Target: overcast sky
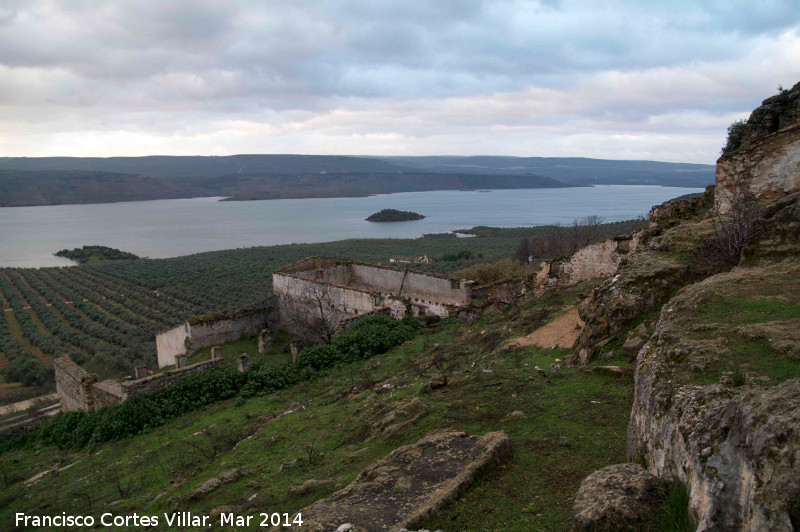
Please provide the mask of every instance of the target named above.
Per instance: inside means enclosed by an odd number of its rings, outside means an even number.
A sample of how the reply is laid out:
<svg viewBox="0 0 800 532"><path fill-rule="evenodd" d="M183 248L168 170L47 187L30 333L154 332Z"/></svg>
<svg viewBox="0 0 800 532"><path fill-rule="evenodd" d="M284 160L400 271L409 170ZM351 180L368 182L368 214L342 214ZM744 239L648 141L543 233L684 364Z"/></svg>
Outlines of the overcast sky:
<svg viewBox="0 0 800 532"><path fill-rule="evenodd" d="M0 5L0 156L297 153L309 154L574 156L714 163L731 122L744 117L765 98L800 81L800 4L797 0L645 1L293 0L242 1L114 0L71 0L67 1L1 0Z"/></svg>

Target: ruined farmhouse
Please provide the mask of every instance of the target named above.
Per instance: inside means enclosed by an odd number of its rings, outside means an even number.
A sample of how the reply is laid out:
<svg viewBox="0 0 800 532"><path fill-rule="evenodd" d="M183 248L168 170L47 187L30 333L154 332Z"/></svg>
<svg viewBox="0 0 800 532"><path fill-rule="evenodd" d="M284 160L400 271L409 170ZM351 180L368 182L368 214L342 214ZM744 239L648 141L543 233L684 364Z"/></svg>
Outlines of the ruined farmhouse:
<svg viewBox="0 0 800 532"><path fill-rule="evenodd" d="M103 380L85 371L67 357L54 360L57 388L64 411L77 410L90 411L162 388L187 376L225 362L212 356L212 360L190 364L192 356L200 349L256 335L267 336L274 331L284 331L309 344L329 341L359 318L370 314L385 313L397 319L407 316L443 318L458 315L476 315L496 305L511 303L517 296L530 290L540 293L554 287L571 285L585 279L608 276L616 269L622 259L638 247L638 238L625 237L613 239L583 248L571 257L542 262L531 282L524 280L505 281L491 286L476 286L473 281L332 257L309 257L273 272L273 294L262 308L195 317L156 336L159 369L176 368L152 374L138 370L131 381Z"/></svg>
<svg viewBox="0 0 800 532"><path fill-rule="evenodd" d="M279 312L279 328L296 335L306 336L310 327L324 327L333 332L340 330L351 320L377 312L387 313L397 319L407 316L429 316L448 317L472 302L472 282L429 273L425 273L328 257L309 257L273 272L273 290Z"/></svg>

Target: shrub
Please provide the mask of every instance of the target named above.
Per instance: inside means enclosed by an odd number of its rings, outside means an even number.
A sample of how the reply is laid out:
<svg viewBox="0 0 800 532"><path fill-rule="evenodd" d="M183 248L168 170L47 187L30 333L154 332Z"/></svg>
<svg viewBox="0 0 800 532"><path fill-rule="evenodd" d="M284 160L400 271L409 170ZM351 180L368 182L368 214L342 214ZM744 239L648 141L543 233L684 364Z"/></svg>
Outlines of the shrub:
<svg viewBox="0 0 800 532"><path fill-rule="evenodd" d="M726 144L722 149L722 155L736 150L740 148L744 139L744 136L747 130L747 124L746 120L739 120L734 122L728 127Z"/></svg>

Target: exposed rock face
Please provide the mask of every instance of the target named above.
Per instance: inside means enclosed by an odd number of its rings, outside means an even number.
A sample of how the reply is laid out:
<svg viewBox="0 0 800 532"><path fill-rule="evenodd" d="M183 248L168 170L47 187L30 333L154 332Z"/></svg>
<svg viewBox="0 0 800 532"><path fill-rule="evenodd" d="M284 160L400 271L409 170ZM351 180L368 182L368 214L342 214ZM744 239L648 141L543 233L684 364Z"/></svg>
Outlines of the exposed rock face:
<svg viewBox="0 0 800 532"><path fill-rule="evenodd" d="M303 518L303 529L312 532L334 531L344 524L352 524L352 530L366 530L377 532L413 527L415 523L432 516L444 502L455 498L472 483L477 473L508 455L511 448L510 439L503 433L495 432L480 436L468 436L462 432L441 432L431 434L414 444L400 447L366 469L348 486L300 511Z"/></svg>
<svg viewBox="0 0 800 532"><path fill-rule="evenodd" d="M582 303L579 309L580 316L586 324L574 347L577 357L570 362L585 363L597 357L602 347L613 337L620 332L639 314L661 303L679 287L686 283L687 266L679 262L666 253L645 251L633 254L623 262L616 274L593 291L593 296Z"/></svg>
<svg viewBox="0 0 800 532"><path fill-rule="evenodd" d="M800 118L800 83L796 83L793 87L763 101L761 105L753 111L747 121L745 130L742 136L742 146L747 147L757 140L797 123Z"/></svg>
<svg viewBox="0 0 800 532"><path fill-rule="evenodd" d="M714 203L714 185L709 185L702 194L683 199L676 199L668 201L660 205L656 205L651 208L648 217L651 226L667 222L673 219L688 220L692 218L705 216Z"/></svg>
<svg viewBox="0 0 800 532"><path fill-rule="evenodd" d="M608 466L593 473L583 481L576 497L573 508L575 530L592 532L638 531L644 529L661 507L660 481L638 464L627 463Z"/></svg>
<svg viewBox="0 0 800 532"><path fill-rule="evenodd" d="M752 268L739 268L685 288L663 308L654 335L638 354L634 402L628 432L628 459L645 464L649 472L666 479L677 478L689 485L692 511L698 519L700 530L794 530L800 527L800 365L792 361L792 351L784 349L796 336L790 309L800 307L800 259L790 258L776 264ZM784 319L772 320L763 308L781 308ZM739 382L724 370L742 371Z"/></svg>
<svg viewBox="0 0 800 532"><path fill-rule="evenodd" d="M373 418L370 428L369 435L367 439L370 440L378 436L388 440L400 431L415 422L427 413L429 409L428 405L418 398L412 398L408 400L393 402L378 410Z"/></svg>
<svg viewBox="0 0 800 532"><path fill-rule="evenodd" d="M730 210L731 200L737 186L747 186L750 192L763 201L773 201L789 194L800 191L800 122L754 142L748 147L723 156L717 161L716 186L716 205L721 213L726 213Z"/></svg>
<svg viewBox="0 0 800 532"><path fill-rule="evenodd" d="M241 473L239 469L230 469L222 472L208 480L198 485L189 495L189 499L197 499L215 490L219 487L225 484L236 481L241 477Z"/></svg>
<svg viewBox="0 0 800 532"><path fill-rule="evenodd" d="M762 105L753 111L739 133L741 143L732 150L729 142L728 151L717 161L716 183L717 187L716 206L723 214L730 210L731 198L737 185L744 184L755 196L764 201L772 201L800 189L800 82L792 88L763 101Z"/></svg>

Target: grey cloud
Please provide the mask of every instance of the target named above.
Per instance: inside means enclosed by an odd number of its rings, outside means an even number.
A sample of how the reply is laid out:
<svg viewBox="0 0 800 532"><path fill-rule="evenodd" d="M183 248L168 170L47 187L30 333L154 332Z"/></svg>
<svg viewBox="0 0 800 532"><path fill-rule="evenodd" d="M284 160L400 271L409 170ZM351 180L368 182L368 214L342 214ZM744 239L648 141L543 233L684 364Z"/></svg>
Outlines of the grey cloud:
<svg viewBox="0 0 800 532"><path fill-rule="evenodd" d="M657 119L709 113L717 118L716 130L724 132L723 120L752 107L769 79L800 78L793 49L781 51L781 43L796 46L800 6L794 0L687 2L486 0L377 2L373 0L176 1L58 1L5 0L0 8L0 111L7 127L14 116L17 132L38 124L108 131L116 127L138 134L212 135L215 127L246 127L242 130L312 142L314 135L290 136L289 131L310 131L318 123L324 128L322 146L332 146L331 135L391 135L441 140L448 127L499 127L519 147L525 146L510 129L569 136L565 130L543 130L561 124L580 125L588 131L678 131L679 121Z"/></svg>

